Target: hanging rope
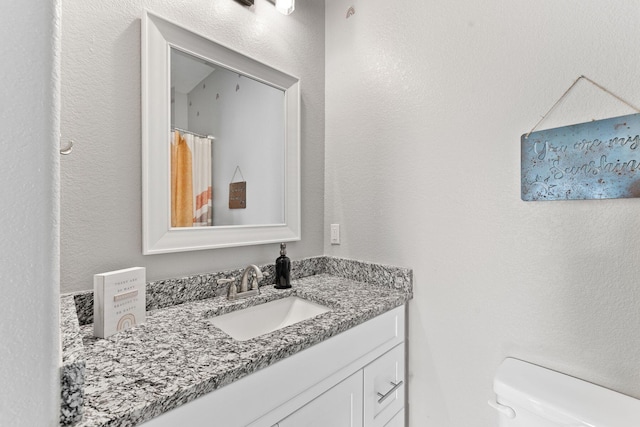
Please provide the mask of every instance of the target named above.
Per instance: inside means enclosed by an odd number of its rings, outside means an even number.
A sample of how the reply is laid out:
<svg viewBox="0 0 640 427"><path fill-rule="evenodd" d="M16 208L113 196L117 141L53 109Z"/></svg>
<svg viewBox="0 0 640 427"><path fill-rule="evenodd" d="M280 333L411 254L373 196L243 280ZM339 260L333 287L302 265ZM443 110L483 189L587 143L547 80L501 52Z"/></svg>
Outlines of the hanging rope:
<svg viewBox="0 0 640 427"><path fill-rule="evenodd" d="M230 182L233 183L236 175L239 171L242 179L242 182L246 181L245 180L243 176L242 172L238 165L235 170L231 180Z"/></svg>
<svg viewBox="0 0 640 427"><path fill-rule="evenodd" d="M604 87L587 77L581 74L553 105L542 117L525 136L526 140L530 135L547 117L574 87L582 78L586 80L601 90L610 95L631 108L640 113L640 109Z"/></svg>

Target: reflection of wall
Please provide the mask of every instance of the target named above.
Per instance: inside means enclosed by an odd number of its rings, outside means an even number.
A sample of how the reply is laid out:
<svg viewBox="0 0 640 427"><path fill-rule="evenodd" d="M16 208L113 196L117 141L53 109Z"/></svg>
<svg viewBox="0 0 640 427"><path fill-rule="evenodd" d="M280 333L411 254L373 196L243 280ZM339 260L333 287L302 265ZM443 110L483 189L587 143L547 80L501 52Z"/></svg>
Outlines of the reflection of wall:
<svg viewBox="0 0 640 427"><path fill-rule="evenodd" d="M213 135L215 139L213 145L212 160L213 219L214 225L275 224L284 223L284 148L282 142L284 138L284 95L282 91L222 68L218 68L200 82L186 95L173 90L172 116L175 126L203 135ZM247 183L247 207L243 209L229 209L229 185L237 166L241 167L233 182L241 181L243 176Z"/></svg>
<svg viewBox="0 0 640 427"><path fill-rule="evenodd" d="M216 94L218 90L215 76L219 74L217 69L204 79L194 86L188 95L188 106L186 111L188 118L188 129L194 132L204 135L213 135L217 137L218 118L216 112L219 107L219 100L216 99Z"/></svg>
<svg viewBox="0 0 640 427"><path fill-rule="evenodd" d="M62 291L92 288L92 274L132 266L145 266L149 280L238 267L248 262L261 263L273 262L279 254L278 244L145 256L141 249L141 211L140 22L141 12L152 3L142 0L113 3L98 3L79 0L65 0L62 4L63 23L62 36L63 51L62 66L62 134L64 141L72 137L78 145L62 169L62 233ZM302 82L301 133L302 147L302 241L288 244L288 253L293 258L322 254L324 186L324 1L311 1L302 3L291 16L283 16L267 1L258 1L251 10L233 1L194 0L187 2L153 2L153 12L224 44L300 78ZM246 178L254 168L243 169Z"/></svg>
<svg viewBox="0 0 640 427"><path fill-rule="evenodd" d="M189 92L189 129L198 133L215 135L213 150L213 189L214 225L261 224L283 223L284 189L284 149L281 142L284 138L284 97L283 92L232 72L219 68ZM247 209L228 209L229 186L237 165L247 182ZM242 181L239 172L233 182Z"/></svg>
<svg viewBox="0 0 640 427"><path fill-rule="evenodd" d="M187 94L182 93L172 88L172 101L171 108L172 126L183 129L188 129L189 120L188 117L188 98Z"/></svg>
<svg viewBox="0 0 640 427"><path fill-rule="evenodd" d="M638 283L640 244L639 200L547 202L524 203L520 199L520 135L527 132L580 74L584 74L637 105L640 101L640 56L633 54L640 38L638 1L626 0L611 2L583 1L501 1L329 0L326 12L326 223L341 223L342 245L333 247L326 238L325 253L414 267L416 297L409 305L409 427L484 427L497 425L497 414L485 404L492 398L491 380L499 363L507 356L521 357L640 398L638 359L640 352L640 295ZM583 80L542 124L543 128L634 112ZM345 20L345 11L353 5L357 13Z"/></svg>

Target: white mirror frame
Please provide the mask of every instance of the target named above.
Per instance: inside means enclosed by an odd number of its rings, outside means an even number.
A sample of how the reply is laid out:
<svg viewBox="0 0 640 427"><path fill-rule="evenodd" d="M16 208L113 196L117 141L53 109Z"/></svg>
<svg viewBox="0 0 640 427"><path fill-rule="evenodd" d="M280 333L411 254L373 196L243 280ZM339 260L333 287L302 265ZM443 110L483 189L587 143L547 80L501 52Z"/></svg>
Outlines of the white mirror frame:
<svg viewBox="0 0 640 427"><path fill-rule="evenodd" d="M170 21L145 11L142 22L142 143L143 251L144 255L294 241L301 239L300 179L300 80L190 31ZM284 91L285 97L285 199L284 224L171 228L170 214L170 152L169 148L170 122L170 50L173 47Z"/></svg>

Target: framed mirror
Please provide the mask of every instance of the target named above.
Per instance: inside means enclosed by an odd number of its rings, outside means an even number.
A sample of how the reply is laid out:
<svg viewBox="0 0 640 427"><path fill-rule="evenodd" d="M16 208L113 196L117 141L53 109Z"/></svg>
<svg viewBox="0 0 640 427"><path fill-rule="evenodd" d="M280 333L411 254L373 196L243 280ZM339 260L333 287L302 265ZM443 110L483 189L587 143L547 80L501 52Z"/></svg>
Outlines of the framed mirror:
<svg viewBox="0 0 640 427"><path fill-rule="evenodd" d="M143 254L152 254L282 242L300 240L300 92L298 79L190 31L161 17L145 12L142 21L142 116Z"/></svg>

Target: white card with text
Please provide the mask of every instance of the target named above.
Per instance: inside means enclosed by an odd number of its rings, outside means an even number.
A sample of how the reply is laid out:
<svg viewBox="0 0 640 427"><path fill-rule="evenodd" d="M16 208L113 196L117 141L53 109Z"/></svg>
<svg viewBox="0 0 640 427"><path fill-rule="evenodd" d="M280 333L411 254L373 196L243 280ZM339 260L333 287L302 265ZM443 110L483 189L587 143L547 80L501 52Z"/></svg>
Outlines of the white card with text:
<svg viewBox="0 0 640 427"><path fill-rule="evenodd" d="M106 338L116 333L144 323L146 312L146 270L143 266L130 268L94 275L94 337Z"/></svg>

